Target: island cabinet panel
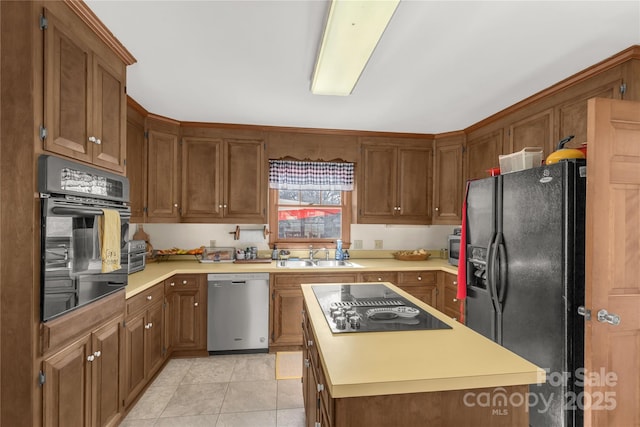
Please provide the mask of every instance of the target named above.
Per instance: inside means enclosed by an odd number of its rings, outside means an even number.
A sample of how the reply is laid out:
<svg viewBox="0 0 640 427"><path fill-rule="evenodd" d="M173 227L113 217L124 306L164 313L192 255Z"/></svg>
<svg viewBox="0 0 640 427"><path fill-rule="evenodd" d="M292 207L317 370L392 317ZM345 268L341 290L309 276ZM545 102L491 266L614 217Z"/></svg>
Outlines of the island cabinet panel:
<svg viewBox="0 0 640 427"><path fill-rule="evenodd" d="M352 283L357 282L358 273L328 273L320 274L314 273L304 274L296 273L290 274L284 273L270 274L270 289L271 293L270 310L270 351L285 349L300 349L303 344L303 336L301 328L302 318L303 297L300 285L304 283Z"/></svg>
<svg viewBox="0 0 640 427"><path fill-rule="evenodd" d="M206 335L207 313L206 303L207 299L207 290L206 275L196 274L179 274L165 281L165 291L167 302L169 338L169 345L173 354L183 356L194 355L206 355Z"/></svg>
<svg viewBox="0 0 640 427"><path fill-rule="evenodd" d="M367 138L362 142L361 161L358 195L358 223L427 224L431 223L431 214L433 143L429 140L417 140L394 138Z"/></svg>
<svg viewBox="0 0 640 427"><path fill-rule="evenodd" d="M42 371L44 375L43 394L43 426L114 426L119 423L122 413L120 401L121 371L122 313L120 315L44 360Z"/></svg>
<svg viewBox="0 0 640 427"><path fill-rule="evenodd" d="M73 12L63 4L53 2L46 5L44 12L47 22L44 32L44 106L46 135L43 148L48 151L121 173L125 173L126 139L126 96L125 92L126 76L125 63L109 50Z"/></svg>
<svg viewBox="0 0 640 427"><path fill-rule="evenodd" d="M164 283L160 282L152 287L132 297L127 300L125 318L123 403L126 408L134 401L142 390L165 362L167 355L164 330Z"/></svg>

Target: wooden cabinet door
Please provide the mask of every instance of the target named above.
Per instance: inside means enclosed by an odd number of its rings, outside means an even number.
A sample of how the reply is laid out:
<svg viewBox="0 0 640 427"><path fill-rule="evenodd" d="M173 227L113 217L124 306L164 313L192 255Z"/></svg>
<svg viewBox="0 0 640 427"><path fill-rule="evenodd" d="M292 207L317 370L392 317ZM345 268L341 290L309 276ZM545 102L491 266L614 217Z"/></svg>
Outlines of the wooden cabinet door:
<svg viewBox="0 0 640 427"><path fill-rule="evenodd" d="M589 157L587 178L585 248L585 307L591 310L591 320L585 320L585 368L591 381L585 381L585 397L594 403L585 409L585 426L640 426L640 414L636 406L640 398L640 377L638 373L640 325L640 283L637 279L637 267L640 260L640 170L640 103L596 98L588 101L588 131ZM598 321L598 313L602 310L619 317L619 324Z"/></svg>
<svg viewBox="0 0 640 427"><path fill-rule="evenodd" d="M180 216L179 207L179 152L178 135L155 130L148 130L148 174L147 197L147 216L150 222L177 222Z"/></svg>
<svg viewBox="0 0 640 427"><path fill-rule="evenodd" d="M45 15L48 21L48 27L44 33L44 55L45 125L47 129L47 136L44 141L45 150L87 162L91 162L91 147L88 140L91 120L91 76L92 58L90 48L72 30L72 25L45 8Z"/></svg>
<svg viewBox="0 0 640 427"><path fill-rule="evenodd" d="M209 222L213 219L221 219L224 213L223 184L222 180L223 160L223 139L207 138L184 137L182 147L182 210L181 215L183 221L197 220L203 222Z"/></svg>
<svg viewBox="0 0 640 427"><path fill-rule="evenodd" d="M93 426L115 426L119 422L121 405L120 390L122 374L121 367L121 328L122 316L97 329L92 335L92 349L94 358L91 363L92 369L92 412Z"/></svg>
<svg viewBox="0 0 640 427"><path fill-rule="evenodd" d="M416 286L400 286L400 288L429 305L439 310L438 299L438 293L437 286L433 284L428 285L427 284L418 287Z"/></svg>
<svg viewBox="0 0 640 427"><path fill-rule="evenodd" d="M92 134L97 139L92 148L92 163L119 172L125 172L126 148L126 95L125 91L126 77L125 65L121 63L112 64L93 54L93 119Z"/></svg>
<svg viewBox="0 0 640 427"><path fill-rule="evenodd" d="M43 427L81 427L90 425L91 421L90 407L91 367L87 360L91 350L91 335L86 336L43 361L43 371L45 375L45 382L42 387L43 399Z"/></svg>
<svg viewBox="0 0 640 427"><path fill-rule="evenodd" d="M265 146L263 141L257 140L236 140L226 139L225 143L224 192L224 216L228 219L253 223L266 223L266 200L267 190L266 177Z"/></svg>
<svg viewBox="0 0 640 427"><path fill-rule="evenodd" d="M199 290L183 290L175 292L171 295L169 304L171 308L171 326L173 327L172 344L174 351L181 350L189 350L202 349L200 313L201 313L200 302L200 294Z"/></svg>
<svg viewBox="0 0 640 427"><path fill-rule="evenodd" d="M434 163L433 217L432 220L433 224L455 224L459 225L461 222L461 211L464 188L462 166L463 168L463 148L464 134L457 136L435 141Z"/></svg>
<svg viewBox="0 0 640 427"><path fill-rule="evenodd" d="M271 343L275 345L302 345L302 332L301 328L302 316L303 298L301 289L299 288L277 289L273 289L272 300L273 308L271 312L272 320L272 338Z"/></svg>
<svg viewBox="0 0 640 427"><path fill-rule="evenodd" d="M553 136L553 110L549 109L512 123L508 128L508 140L504 149L504 153L508 154L520 151L526 147L540 147L543 151L543 160L553 151L555 150Z"/></svg>
<svg viewBox="0 0 640 427"><path fill-rule="evenodd" d="M495 167L499 167L499 156L502 152L503 130L500 129L493 132L471 138L467 140L465 165L466 163L466 180L484 178L489 176L487 170Z"/></svg>
<svg viewBox="0 0 640 427"><path fill-rule="evenodd" d="M362 167L358 184L358 221L362 223L376 223L393 222L394 216L397 211L397 164L397 150L394 146L363 145L361 156Z"/></svg>
<svg viewBox="0 0 640 427"><path fill-rule="evenodd" d="M144 118L136 111L129 107L127 118L126 154L127 164L127 175L130 185L130 191L131 223L145 223L146 192L147 184L147 148L144 125Z"/></svg>
<svg viewBox="0 0 640 427"><path fill-rule="evenodd" d="M402 148L398 149L398 190L397 203L398 209L396 215L401 218L400 223L430 224L431 220L432 207L433 151L430 147L425 147L421 148Z"/></svg>
<svg viewBox="0 0 640 427"><path fill-rule="evenodd" d="M161 367L164 362L165 357L164 336L164 324L163 301L159 301L147 310L145 330L145 368L147 380L153 376L157 370Z"/></svg>
<svg viewBox="0 0 640 427"><path fill-rule="evenodd" d="M146 381L145 358L145 324L146 326L145 311L134 316L126 318L124 330L124 338L123 342L124 346L123 379L123 398L125 402L125 407L129 406L135 399L144 386Z"/></svg>

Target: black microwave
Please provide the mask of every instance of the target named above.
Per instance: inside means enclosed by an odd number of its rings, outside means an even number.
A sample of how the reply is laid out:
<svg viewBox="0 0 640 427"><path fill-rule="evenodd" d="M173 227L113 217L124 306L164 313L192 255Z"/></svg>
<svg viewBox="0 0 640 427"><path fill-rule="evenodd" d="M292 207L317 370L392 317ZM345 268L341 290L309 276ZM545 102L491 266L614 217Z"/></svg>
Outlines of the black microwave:
<svg viewBox="0 0 640 427"><path fill-rule="evenodd" d="M460 254L460 248L461 236L458 234L453 234L448 236L448 253L449 263L452 265L458 266Z"/></svg>

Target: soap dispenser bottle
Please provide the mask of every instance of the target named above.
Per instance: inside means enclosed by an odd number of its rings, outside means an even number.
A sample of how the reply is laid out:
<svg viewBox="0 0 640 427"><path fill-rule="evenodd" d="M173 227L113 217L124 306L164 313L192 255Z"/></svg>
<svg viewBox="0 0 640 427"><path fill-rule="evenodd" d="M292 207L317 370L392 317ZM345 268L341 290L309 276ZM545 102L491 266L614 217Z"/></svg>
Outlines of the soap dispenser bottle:
<svg viewBox="0 0 640 427"><path fill-rule="evenodd" d="M343 260L342 241L343 240L338 239L336 242L335 259L338 260Z"/></svg>
<svg viewBox="0 0 640 427"><path fill-rule="evenodd" d="M273 260L277 260L278 258L278 252L277 247L278 246L274 245L274 250L273 248L271 259Z"/></svg>

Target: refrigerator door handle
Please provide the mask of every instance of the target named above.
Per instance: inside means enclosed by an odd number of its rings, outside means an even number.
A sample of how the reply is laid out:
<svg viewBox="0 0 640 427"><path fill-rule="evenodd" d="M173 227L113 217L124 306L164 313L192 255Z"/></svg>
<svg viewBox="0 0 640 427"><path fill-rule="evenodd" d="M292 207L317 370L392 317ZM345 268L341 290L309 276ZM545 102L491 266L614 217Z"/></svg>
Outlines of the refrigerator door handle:
<svg viewBox="0 0 640 427"><path fill-rule="evenodd" d="M503 304L507 285L506 281L507 273L507 266L506 251L505 246L503 242L503 236L500 232L497 241L498 246L499 262L499 274L497 283L498 289L497 301L501 305Z"/></svg>

